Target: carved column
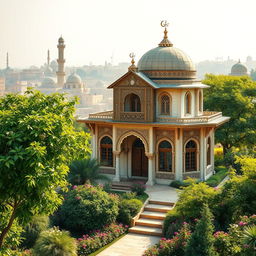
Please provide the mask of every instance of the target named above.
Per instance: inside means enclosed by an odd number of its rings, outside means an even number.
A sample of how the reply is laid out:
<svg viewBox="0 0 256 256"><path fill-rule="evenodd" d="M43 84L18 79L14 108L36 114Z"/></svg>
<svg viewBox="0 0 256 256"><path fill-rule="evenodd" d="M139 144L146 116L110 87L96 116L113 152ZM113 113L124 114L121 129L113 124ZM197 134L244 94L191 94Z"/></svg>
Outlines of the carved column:
<svg viewBox="0 0 256 256"><path fill-rule="evenodd" d="M153 173L154 171L153 166L153 162L154 154L148 153L146 153L146 155L148 158L148 180L146 184L147 185L153 186L154 184L154 177L153 179L154 175Z"/></svg>
<svg viewBox="0 0 256 256"><path fill-rule="evenodd" d="M200 141L199 160L200 166L199 164L200 172L200 178L201 180L205 180L206 172L206 159L205 154L206 156L205 149L206 151L205 140L205 130L206 129L202 128L200 130Z"/></svg>
<svg viewBox="0 0 256 256"><path fill-rule="evenodd" d="M122 152L118 151L113 151L113 155L115 156L115 176L113 180L113 181L118 182L120 182L120 153Z"/></svg>
<svg viewBox="0 0 256 256"><path fill-rule="evenodd" d="M183 180L183 164L184 160L183 143L183 130L180 128L176 128L175 135L175 180ZM185 172L185 167L184 170Z"/></svg>

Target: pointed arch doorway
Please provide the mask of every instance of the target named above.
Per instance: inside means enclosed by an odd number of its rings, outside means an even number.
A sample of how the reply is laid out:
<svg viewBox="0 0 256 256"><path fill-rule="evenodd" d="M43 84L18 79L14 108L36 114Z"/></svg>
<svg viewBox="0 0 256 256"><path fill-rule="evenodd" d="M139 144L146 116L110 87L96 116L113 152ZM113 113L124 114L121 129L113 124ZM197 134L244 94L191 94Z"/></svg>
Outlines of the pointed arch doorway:
<svg viewBox="0 0 256 256"><path fill-rule="evenodd" d="M145 148L143 142L138 138L136 138L132 145L132 176L141 177L148 177L148 159L145 154Z"/></svg>

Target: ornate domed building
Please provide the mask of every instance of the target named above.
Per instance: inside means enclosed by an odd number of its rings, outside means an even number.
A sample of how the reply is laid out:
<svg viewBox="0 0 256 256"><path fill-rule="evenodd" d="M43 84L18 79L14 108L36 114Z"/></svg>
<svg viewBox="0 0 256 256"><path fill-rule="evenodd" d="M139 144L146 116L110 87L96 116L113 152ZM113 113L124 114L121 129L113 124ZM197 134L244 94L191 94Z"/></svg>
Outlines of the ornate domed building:
<svg viewBox="0 0 256 256"><path fill-rule="evenodd" d="M163 39L157 47L146 52L141 58L136 67L133 54L129 55L132 59L128 72L108 87L113 90L113 111L91 114L88 119L79 119L90 128L92 135L93 158L97 158L101 164L101 172L112 175L114 182L123 179L144 179L148 185L159 184L168 184L173 180L182 180L190 177L205 180L214 173L214 137L215 129L229 120L229 117L224 117L221 112L203 111L203 90L209 87L196 79L196 71L195 66L189 56L174 46L168 38L166 24L160 23L165 27Z"/></svg>
<svg viewBox="0 0 256 256"><path fill-rule="evenodd" d="M248 71L246 66L240 62L240 59L237 63L232 66L230 75L233 76L248 76Z"/></svg>

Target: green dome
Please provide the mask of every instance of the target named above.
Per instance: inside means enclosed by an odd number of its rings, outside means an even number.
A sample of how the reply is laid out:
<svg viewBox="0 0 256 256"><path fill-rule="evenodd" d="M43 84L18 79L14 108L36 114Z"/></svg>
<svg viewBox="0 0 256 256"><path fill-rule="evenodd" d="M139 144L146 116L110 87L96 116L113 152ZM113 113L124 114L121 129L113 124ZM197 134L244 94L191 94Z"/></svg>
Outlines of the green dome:
<svg viewBox="0 0 256 256"><path fill-rule="evenodd" d="M163 71L170 71L174 70L191 71L196 71L195 66L190 57L184 53L184 52L177 48L171 46L167 47L161 47L161 46L152 49L145 53L141 58L138 63L138 70L141 71L153 71L151 70L158 71L156 70Z"/></svg>

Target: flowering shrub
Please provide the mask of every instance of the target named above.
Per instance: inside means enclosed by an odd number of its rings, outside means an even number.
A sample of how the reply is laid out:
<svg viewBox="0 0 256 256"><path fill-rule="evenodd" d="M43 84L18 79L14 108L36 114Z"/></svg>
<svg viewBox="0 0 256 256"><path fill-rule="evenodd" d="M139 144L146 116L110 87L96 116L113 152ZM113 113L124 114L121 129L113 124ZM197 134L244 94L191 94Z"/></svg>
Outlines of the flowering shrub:
<svg viewBox="0 0 256 256"><path fill-rule="evenodd" d="M229 234L225 232L221 231L218 231L214 233L214 246L216 250L219 254L219 255L223 256L227 256L231 255L231 238Z"/></svg>
<svg viewBox="0 0 256 256"><path fill-rule="evenodd" d="M123 226L122 224L116 225L118 224L112 224L108 226L107 226L101 231L97 230L93 232L89 235L85 235L77 240L78 242L78 255L81 256L86 256L101 248L114 240L123 234L127 232L127 226Z"/></svg>
<svg viewBox="0 0 256 256"><path fill-rule="evenodd" d="M89 232L95 229L99 229L114 222L118 214L118 207L119 197L116 195L106 193L101 186L93 186L89 184L79 186L75 186L64 196L65 198L63 205L60 208L59 213L64 229L75 232Z"/></svg>
<svg viewBox="0 0 256 256"><path fill-rule="evenodd" d="M146 189L146 187L144 183L142 182L136 182L134 183L133 183L131 188L132 192L134 192L138 195L143 195Z"/></svg>
<svg viewBox="0 0 256 256"><path fill-rule="evenodd" d="M174 238L170 239L162 238L158 244L146 250L143 256L166 256L171 255L180 256L184 256L185 250L187 243L188 239L189 239L191 234L187 223L183 223L183 225L179 232L175 232Z"/></svg>

